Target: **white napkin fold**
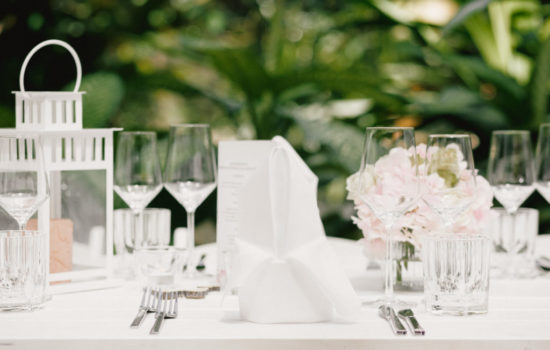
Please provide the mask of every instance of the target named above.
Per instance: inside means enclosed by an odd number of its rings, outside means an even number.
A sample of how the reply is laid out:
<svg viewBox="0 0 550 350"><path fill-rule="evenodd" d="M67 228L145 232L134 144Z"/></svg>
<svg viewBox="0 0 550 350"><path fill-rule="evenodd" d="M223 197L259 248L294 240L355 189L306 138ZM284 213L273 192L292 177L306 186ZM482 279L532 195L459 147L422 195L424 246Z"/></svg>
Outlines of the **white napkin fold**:
<svg viewBox="0 0 550 350"><path fill-rule="evenodd" d="M232 287L238 287L241 319L261 323L305 323L335 320L342 321L354 321L360 312L360 302L339 264L326 238L317 206L317 178L285 139L277 136L272 140L275 144L268 158L243 188L240 201L241 213L239 234L236 240L237 249L230 283Z"/></svg>

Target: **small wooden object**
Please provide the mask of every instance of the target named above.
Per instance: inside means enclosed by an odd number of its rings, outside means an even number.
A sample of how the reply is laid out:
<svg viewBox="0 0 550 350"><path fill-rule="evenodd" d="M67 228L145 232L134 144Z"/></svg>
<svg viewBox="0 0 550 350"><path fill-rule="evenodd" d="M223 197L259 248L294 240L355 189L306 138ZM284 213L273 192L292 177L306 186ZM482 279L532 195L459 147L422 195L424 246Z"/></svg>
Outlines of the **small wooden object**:
<svg viewBox="0 0 550 350"><path fill-rule="evenodd" d="M72 271L72 255L73 233L74 226L72 221L68 219L50 219L50 273L67 272ZM37 219L32 219L28 221L26 228L30 230L37 230Z"/></svg>

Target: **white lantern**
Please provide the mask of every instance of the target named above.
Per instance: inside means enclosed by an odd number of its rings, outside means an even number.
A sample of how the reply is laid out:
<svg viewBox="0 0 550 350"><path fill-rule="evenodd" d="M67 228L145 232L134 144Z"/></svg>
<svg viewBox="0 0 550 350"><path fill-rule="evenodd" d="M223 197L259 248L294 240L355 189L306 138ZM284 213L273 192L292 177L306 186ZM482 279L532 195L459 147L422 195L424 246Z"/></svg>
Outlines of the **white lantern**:
<svg viewBox="0 0 550 350"><path fill-rule="evenodd" d="M16 129L0 129L1 135L16 135L24 138L37 139L42 143L46 170L49 174L50 188L50 198L38 211L38 228L50 234L50 219L62 218L62 191L64 185L62 174L71 174L74 179L74 171L99 171L104 172L105 186L104 221L84 232L80 232L80 237L86 236L90 247L97 247L98 242L106 248L100 252L89 252L89 256L84 257L82 251L73 251L71 265L78 265L69 271L49 274L50 282L63 281L84 281L108 276L113 256L113 134L117 129L82 129L82 94L79 90L81 79L81 65L78 55L70 45L60 40L47 40L34 47L25 58L20 74L20 91L14 92L16 99ZM24 91L24 77L26 68L33 54L43 47L50 45L60 45L70 52L76 64L77 78L73 92L46 92ZM78 263L73 264L74 258L81 259ZM82 203L86 204L87 198L81 198Z"/></svg>

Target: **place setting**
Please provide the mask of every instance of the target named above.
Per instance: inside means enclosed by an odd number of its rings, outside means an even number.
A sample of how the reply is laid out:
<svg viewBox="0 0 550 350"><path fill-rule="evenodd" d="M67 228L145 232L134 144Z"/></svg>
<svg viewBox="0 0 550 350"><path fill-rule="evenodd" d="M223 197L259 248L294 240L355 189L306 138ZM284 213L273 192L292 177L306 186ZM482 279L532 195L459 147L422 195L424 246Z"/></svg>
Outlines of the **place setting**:
<svg viewBox="0 0 550 350"><path fill-rule="evenodd" d="M216 187L216 168L209 127L205 125L174 125L170 131L164 174L161 173L156 134L152 132L120 132L115 160L114 180L114 189L132 210L134 225L126 233L125 245L128 252L133 255L134 276L143 288L138 314L131 324L131 328L139 328L149 312L154 314L155 322L149 334L159 334L165 319L175 319L178 315L178 298L203 299L211 292L219 290L213 275L205 271L207 254L196 256L194 238L194 217L196 209ZM169 231L159 236L160 231L153 223L162 224L161 220L149 219L154 222L145 229L144 214L145 208L164 187L187 211L188 225L186 229L177 231L171 236Z"/></svg>
<svg viewBox="0 0 550 350"><path fill-rule="evenodd" d="M340 212L363 236L357 241L327 236L321 214L329 209L319 204L319 185L328 179L316 175L315 161L294 147L291 139L279 136L264 140L215 140L213 125L200 123L171 124L166 135L151 130L91 129L83 127L81 64L77 52L65 41L49 40L36 45L25 59L20 72L20 91L15 92L15 129L0 129L0 206L9 217L0 232L0 312L0 327L16 327L15 323L25 321L34 330L49 329L48 318L54 323L90 322L94 337L105 331L109 340L120 336L133 341L177 339L182 347L199 332L219 342L238 336L254 342L259 335L272 339L359 339L364 345L371 341L405 342L414 339L426 342L465 334L466 345L477 347L480 333L489 330L494 337L501 329L490 325L501 317L509 318L503 329L535 312L531 297L545 295L550 288L547 272L550 268L550 240L539 237L539 220L545 212L522 206L536 190L550 202L550 124L540 123L535 145L528 130L493 130L488 139L482 141L469 132L423 133L413 127L380 124L366 127L357 171L339 184L353 210ZM24 90L24 76L29 59L40 49L50 45L64 47L75 61L77 77L73 91L38 92ZM215 242L197 245L200 227L194 223L201 210L215 212ZM176 209L148 207L164 193L180 205ZM473 158L479 142L490 143L487 164ZM541 300L542 307L550 307L550 301ZM113 308L111 317L101 310ZM215 206L202 204L215 199ZM525 307L524 314L512 312Z"/></svg>

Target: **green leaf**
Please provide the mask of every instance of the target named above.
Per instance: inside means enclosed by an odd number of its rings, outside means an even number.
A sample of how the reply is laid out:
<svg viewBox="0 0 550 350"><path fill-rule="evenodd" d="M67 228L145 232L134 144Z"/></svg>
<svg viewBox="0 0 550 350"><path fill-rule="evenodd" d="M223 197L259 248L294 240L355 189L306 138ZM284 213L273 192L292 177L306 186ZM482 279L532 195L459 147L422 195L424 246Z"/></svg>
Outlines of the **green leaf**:
<svg viewBox="0 0 550 350"><path fill-rule="evenodd" d="M480 83L491 83L500 91L504 91L512 97L518 100L522 100L526 94L524 87L519 84L516 80L505 74L489 66L480 58L457 55L444 55L442 57L443 61L450 65L465 82L473 89L478 89Z"/></svg>
<svg viewBox="0 0 550 350"><path fill-rule="evenodd" d="M500 69L504 69L499 52L497 43L493 33L491 25L486 17L482 13L477 13L470 16L466 22L465 20L465 26L472 39L484 60L491 66Z"/></svg>
<svg viewBox="0 0 550 350"><path fill-rule="evenodd" d="M385 0L368 0L369 3L383 14L394 21L401 24L410 25L414 22L414 18L412 14L404 9L400 6L391 1Z"/></svg>
<svg viewBox="0 0 550 350"><path fill-rule="evenodd" d="M351 94L355 97L369 98L395 112L400 111L402 107L407 101L404 97L383 91L381 87L386 81L375 72L357 69L342 71L335 71L328 68L321 68L317 69L311 69L288 73L274 78L274 88L276 92L280 94L289 89L292 89L298 86L313 84L321 89L325 90Z"/></svg>
<svg viewBox="0 0 550 350"><path fill-rule="evenodd" d="M550 77L550 37L548 37L542 44L536 59L535 68L530 88L531 88L531 106L533 113L533 124L537 125L546 121L547 119L548 92L547 87L547 83Z"/></svg>
<svg viewBox="0 0 550 350"><path fill-rule="evenodd" d="M86 75L82 79L80 90L86 92L83 96L83 127L98 128L109 126L112 118L119 108L125 92L124 85L121 78L116 74L105 72L99 72Z"/></svg>
<svg viewBox="0 0 550 350"><path fill-rule="evenodd" d="M506 128L508 124L505 114L492 106L482 99L476 94L463 88L456 87L452 87L444 90L438 97L430 103L423 102L410 104L409 109L410 113L423 116L427 118L455 116L458 119L476 125L479 129L492 130L502 128Z"/></svg>
<svg viewBox="0 0 550 350"><path fill-rule="evenodd" d="M250 49L221 48L206 50L204 52L211 60L216 69L228 79L250 99L255 99L261 96L263 92L269 89L271 80L269 76L262 65L260 57Z"/></svg>
<svg viewBox="0 0 550 350"><path fill-rule="evenodd" d="M275 13L272 17L269 23L269 29L267 32L265 43L265 66L272 72L277 72L280 67L280 63L284 40L284 23L285 15L284 17L285 1L283 0L275 0Z"/></svg>
<svg viewBox="0 0 550 350"><path fill-rule="evenodd" d="M487 8L487 7L491 0L474 0L464 5L454 17L455 18L451 19L443 29L442 34L444 36L451 32L456 28L464 23L470 16Z"/></svg>
<svg viewBox="0 0 550 350"><path fill-rule="evenodd" d="M464 23L467 30L483 58L489 65L513 77L521 83L526 84L529 78L529 74L531 69L529 58L521 53L516 51L516 44L513 37L512 19L515 13L520 12L536 13L538 8L536 3L528 0L522 1L492 1L488 6L488 16L482 13L476 13L470 16Z"/></svg>

